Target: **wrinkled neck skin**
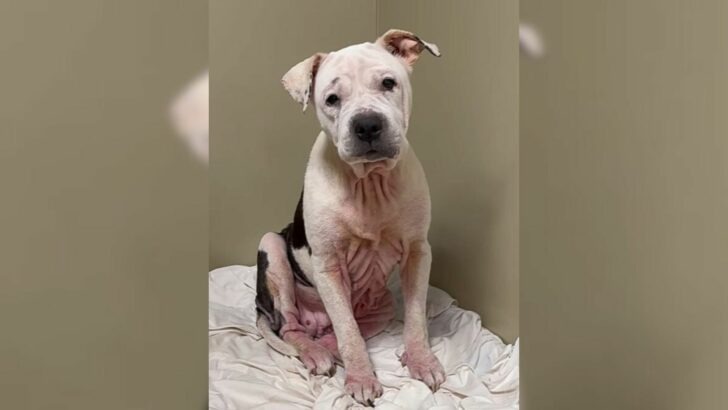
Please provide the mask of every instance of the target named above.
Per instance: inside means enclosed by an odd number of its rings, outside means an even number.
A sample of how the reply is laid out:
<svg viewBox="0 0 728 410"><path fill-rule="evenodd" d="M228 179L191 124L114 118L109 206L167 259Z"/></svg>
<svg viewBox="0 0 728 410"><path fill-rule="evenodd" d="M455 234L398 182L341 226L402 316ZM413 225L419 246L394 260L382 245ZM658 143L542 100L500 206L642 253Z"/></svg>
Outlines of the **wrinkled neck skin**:
<svg viewBox="0 0 728 410"><path fill-rule="evenodd" d="M394 203L397 192L397 182L400 169L406 165L403 163L404 157L399 161L388 159L375 162L363 162L349 165L339 158L333 143L327 139L329 143L327 148L333 151L334 156L326 156L329 160L337 162L339 171L346 182L348 200L358 208L372 210L380 209Z"/></svg>
<svg viewBox="0 0 728 410"><path fill-rule="evenodd" d="M388 169L383 164L364 164L369 169L360 176L353 172L347 175L348 188L347 197L343 211L350 214L345 216L348 220L355 221L354 226L356 236L379 243L382 235L382 231L388 223L398 217L399 211L397 198L399 193L396 175L398 168Z"/></svg>
<svg viewBox="0 0 728 410"><path fill-rule="evenodd" d="M397 191L396 176L398 170L392 160L356 164L344 173L347 181L349 198L358 208L373 209L385 207L394 202Z"/></svg>

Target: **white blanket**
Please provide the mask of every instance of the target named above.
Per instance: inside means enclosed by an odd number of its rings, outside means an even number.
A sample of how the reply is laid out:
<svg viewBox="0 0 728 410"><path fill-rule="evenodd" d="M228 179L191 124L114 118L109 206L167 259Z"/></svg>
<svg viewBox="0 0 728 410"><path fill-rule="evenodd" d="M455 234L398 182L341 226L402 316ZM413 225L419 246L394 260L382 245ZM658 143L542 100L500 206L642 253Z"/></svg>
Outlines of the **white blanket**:
<svg viewBox="0 0 728 410"><path fill-rule="evenodd" d="M407 369L401 366L399 359L403 351L402 336L402 307L397 274L389 285L395 297L397 313L396 318L384 332L368 340L367 345L377 376L384 388L384 394L374 402L377 409L518 409L518 342L507 346L496 336L482 327L479 316L475 313L458 308L449 294L430 286L428 297L429 334L433 350L442 363L448 376L446 381L434 395L424 384L409 377ZM211 271L209 277L209 409L346 409L360 407L343 391L344 369L338 366L333 377L310 375L300 360L282 355L268 347L255 328L255 267L231 266Z"/></svg>

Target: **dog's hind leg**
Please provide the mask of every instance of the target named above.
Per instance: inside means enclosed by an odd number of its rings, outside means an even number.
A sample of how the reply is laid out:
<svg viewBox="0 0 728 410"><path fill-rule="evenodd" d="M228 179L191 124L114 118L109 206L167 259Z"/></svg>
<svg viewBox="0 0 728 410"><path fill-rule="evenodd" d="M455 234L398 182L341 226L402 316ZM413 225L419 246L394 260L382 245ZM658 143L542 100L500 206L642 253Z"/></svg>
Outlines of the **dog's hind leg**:
<svg viewBox="0 0 728 410"><path fill-rule="evenodd" d="M295 284L293 273L287 255L287 245L282 236L276 233L266 233L261 240L258 253L258 271L256 305L259 315L265 317L268 321L270 329L282 338L286 343L294 348L298 356L307 368L314 374L330 374L334 368L334 359L331 353L324 347L313 340L299 320L300 314L296 302ZM283 350L273 342L269 341L272 347L279 351Z"/></svg>

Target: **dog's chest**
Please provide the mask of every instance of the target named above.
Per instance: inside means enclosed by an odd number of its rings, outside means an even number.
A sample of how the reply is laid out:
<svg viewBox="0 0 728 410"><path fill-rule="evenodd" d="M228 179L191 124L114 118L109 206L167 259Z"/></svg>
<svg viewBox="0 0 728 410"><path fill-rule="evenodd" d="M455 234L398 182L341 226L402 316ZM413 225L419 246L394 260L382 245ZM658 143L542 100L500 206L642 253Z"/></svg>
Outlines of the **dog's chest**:
<svg viewBox="0 0 728 410"><path fill-rule="evenodd" d="M355 316L359 317L373 311L378 310L384 305L391 305L391 296L386 284L390 274L401 261L403 254L403 250L400 239L395 236L384 234L376 241L364 238L352 237L349 242L346 254L341 262L345 271Z"/></svg>

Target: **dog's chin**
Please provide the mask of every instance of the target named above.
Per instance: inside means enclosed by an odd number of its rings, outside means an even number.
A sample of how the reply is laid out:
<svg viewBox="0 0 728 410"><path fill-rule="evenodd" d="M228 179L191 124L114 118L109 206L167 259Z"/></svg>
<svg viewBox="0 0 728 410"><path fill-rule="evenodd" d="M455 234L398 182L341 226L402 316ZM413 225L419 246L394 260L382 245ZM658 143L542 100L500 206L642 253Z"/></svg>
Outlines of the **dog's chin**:
<svg viewBox="0 0 728 410"><path fill-rule="evenodd" d="M396 166L397 160L389 158L379 159L381 160L369 161L361 161L349 164L357 178L364 178L370 174L374 172L384 172L388 171L392 169Z"/></svg>
<svg viewBox="0 0 728 410"><path fill-rule="evenodd" d="M374 171L387 171L393 169L397 164L399 157L399 151L385 154L375 150L371 150L356 156L350 157L341 156L341 159L350 166L358 178L363 178L365 177Z"/></svg>

